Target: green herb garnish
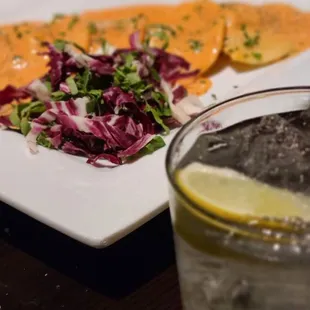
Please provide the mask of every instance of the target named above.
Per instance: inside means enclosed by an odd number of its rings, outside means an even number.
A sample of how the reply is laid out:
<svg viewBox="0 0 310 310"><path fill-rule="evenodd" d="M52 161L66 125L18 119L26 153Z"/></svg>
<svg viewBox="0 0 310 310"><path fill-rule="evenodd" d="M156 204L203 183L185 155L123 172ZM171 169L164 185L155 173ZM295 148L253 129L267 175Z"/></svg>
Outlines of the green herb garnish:
<svg viewBox="0 0 310 310"><path fill-rule="evenodd" d="M44 104L40 101L35 101L28 103L15 105L13 110L9 118L13 126L20 128L23 134L26 133L26 120L29 124L29 121L33 115L40 114L44 112L45 108Z"/></svg>
<svg viewBox="0 0 310 310"><path fill-rule="evenodd" d="M52 24L56 22L56 21L64 18L65 16L65 15L60 13L56 13L56 15L55 13L51 22Z"/></svg>
<svg viewBox="0 0 310 310"><path fill-rule="evenodd" d="M97 101L95 100L90 100L86 105L86 110L88 114L94 113L96 109L96 105Z"/></svg>
<svg viewBox="0 0 310 310"><path fill-rule="evenodd" d="M51 82L49 81L45 81L44 83L47 88L50 93L52 90Z"/></svg>
<svg viewBox="0 0 310 310"><path fill-rule="evenodd" d="M162 128L163 129L165 134L169 134L170 131L168 126L165 125L162 118L161 119L162 114L160 110L151 106L148 104L146 104L145 108L145 112L150 112L152 115L157 124L159 124Z"/></svg>
<svg viewBox="0 0 310 310"><path fill-rule="evenodd" d="M118 20L117 22L116 20L115 27L116 29L120 31L124 31L125 30L126 22L125 20Z"/></svg>
<svg viewBox="0 0 310 310"><path fill-rule="evenodd" d="M92 35L94 35L98 33L98 29L95 23L93 22L89 22L88 25L88 32Z"/></svg>
<svg viewBox="0 0 310 310"><path fill-rule="evenodd" d="M82 86L81 84L82 91L87 92L89 82L91 78L91 73L89 69L87 68L86 68L82 75Z"/></svg>
<svg viewBox="0 0 310 310"><path fill-rule="evenodd" d="M68 86L72 95L74 95L78 94L78 89L73 77L69 77L66 79L66 83Z"/></svg>
<svg viewBox="0 0 310 310"><path fill-rule="evenodd" d="M54 41L54 45L57 50L61 52L63 52L66 44L68 43L64 40L58 39Z"/></svg>
<svg viewBox="0 0 310 310"><path fill-rule="evenodd" d="M78 23L79 20L79 16L75 15L74 15L71 19L68 25L68 30L72 30L74 26Z"/></svg>
<svg viewBox="0 0 310 310"><path fill-rule="evenodd" d="M14 55L13 57L13 61L17 61L22 59L22 56L18 55Z"/></svg>
<svg viewBox="0 0 310 310"><path fill-rule="evenodd" d="M152 76L155 80L159 82L160 80L160 76L157 71L153 68L151 66L150 71Z"/></svg>
<svg viewBox="0 0 310 310"><path fill-rule="evenodd" d="M260 61L262 58L262 54L257 52L253 52L252 55L256 60Z"/></svg>
<svg viewBox="0 0 310 310"><path fill-rule="evenodd" d="M53 146L46 133L45 132L41 132L37 138L37 142L38 144L47 148L53 148Z"/></svg>
<svg viewBox="0 0 310 310"><path fill-rule="evenodd" d="M197 5L194 7L194 11L199 14L200 14L202 9L202 5Z"/></svg>
<svg viewBox="0 0 310 310"><path fill-rule="evenodd" d="M247 30L247 26L244 24L241 25L241 30L243 31L244 37L244 43L243 43L245 47L252 47L258 45L260 40L260 35L258 31L254 36L251 37L248 32Z"/></svg>
<svg viewBox="0 0 310 310"><path fill-rule="evenodd" d="M181 32L185 31L184 30L184 27L181 25L177 25L177 30Z"/></svg>
<svg viewBox="0 0 310 310"><path fill-rule="evenodd" d="M191 40L188 40L189 45L192 50L196 52L200 52L203 46L203 43L201 41L197 40L189 39Z"/></svg>
<svg viewBox="0 0 310 310"><path fill-rule="evenodd" d="M173 36L174 36L176 35L176 31L171 27L167 25L163 24L151 24L147 26L148 29L153 28L154 28L167 31L168 32Z"/></svg>
<svg viewBox="0 0 310 310"><path fill-rule="evenodd" d="M163 42L163 44L161 48L165 50L166 49L169 47L169 43L170 39L168 34L164 31L160 31L153 33L152 36L157 37Z"/></svg>
<svg viewBox="0 0 310 310"><path fill-rule="evenodd" d="M52 92L51 96L53 100L57 101L64 100L69 96L64 92L60 91L54 91L56 92Z"/></svg>
<svg viewBox="0 0 310 310"><path fill-rule="evenodd" d="M144 148L139 151L139 154L140 156L143 155L151 154L157 150L165 146L165 143L161 136L155 136Z"/></svg>
<svg viewBox="0 0 310 310"><path fill-rule="evenodd" d="M21 131L24 136L26 136L29 132L31 129L30 123L27 117L25 117L21 119L20 126Z"/></svg>
<svg viewBox="0 0 310 310"><path fill-rule="evenodd" d="M131 21L135 30L138 28L138 24L141 19L144 18L144 14L141 13L136 16L131 18Z"/></svg>

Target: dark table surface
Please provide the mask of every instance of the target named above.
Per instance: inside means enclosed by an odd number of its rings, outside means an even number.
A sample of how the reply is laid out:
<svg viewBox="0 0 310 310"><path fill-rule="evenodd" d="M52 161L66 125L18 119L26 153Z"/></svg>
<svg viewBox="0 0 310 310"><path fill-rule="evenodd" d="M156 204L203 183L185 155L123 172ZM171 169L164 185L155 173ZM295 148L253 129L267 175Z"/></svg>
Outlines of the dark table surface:
<svg viewBox="0 0 310 310"><path fill-rule="evenodd" d="M140 310L166 309L177 310L181 309L169 213L166 211L130 235L113 245L103 250L94 249L79 243L55 231L0 202L0 310L7 310L54 310L58 309L77 310L111 310Z"/></svg>

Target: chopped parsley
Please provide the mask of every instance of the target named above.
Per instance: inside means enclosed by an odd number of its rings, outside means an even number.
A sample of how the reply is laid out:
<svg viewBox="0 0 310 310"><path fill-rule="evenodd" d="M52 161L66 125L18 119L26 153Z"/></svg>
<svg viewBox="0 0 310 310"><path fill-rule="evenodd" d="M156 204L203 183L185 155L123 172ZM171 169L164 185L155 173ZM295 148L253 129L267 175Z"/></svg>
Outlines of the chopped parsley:
<svg viewBox="0 0 310 310"><path fill-rule="evenodd" d="M167 32L163 30L159 30L152 33L148 33L145 40L144 41L147 46L148 46L150 42L152 37L157 37L161 42L162 40L162 44L161 48L163 49L167 49L169 45L170 38Z"/></svg>
<svg viewBox="0 0 310 310"><path fill-rule="evenodd" d="M252 55L253 57L259 61L262 59L262 54L257 52L253 52Z"/></svg>
<svg viewBox="0 0 310 310"><path fill-rule="evenodd" d="M71 19L68 25L68 29L71 30L72 30L74 26L78 23L79 19L79 16L75 15L71 18Z"/></svg>
<svg viewBox="0 0 310 310"><path fill-rule="evenodd" d="M176 31L171 27L167 25L163 24L151 24L146 27L151 28L155 28L165 31L169 32L172 36L175 36L176 35Z"/></svg>
<svg viewBox="0 0 310 310"><path fill-rule="evenodd" d="M108 43L106 39L102 38L100 38L101 46L102 50L105 51L106 51Z"/></svg>
<svg viewBox="0 0 310 310"><path fill-rule="evenodd" d="M213 100L217 100L217 98L216 94L211 94L211 96Z"/></svg>
<svg viewBox="0 0 310 310"><path fill-rule="evenodd" d="M66 83L68 86L72 95L74 95L78 94L78 89L73 77L69 76L71 77L69 77L66 79Z"/></svg>
<svg viewBox="0 0 310 310"><path fill-rule="evenodd" d="M154 79L155 80L159 82L160 82L160 77L157 71L152 67L150 68L150 72L152 76Z"/></svg>
<svg viewBox="0 0 310 310"><path fill-rule="evenodd" d="M13 57L13 61L17 61L22 59L22 56L18 55L14 55Z"/></svg>
<svg viewBox="0 0 310 310"><path fill-rule="evenodd" d="M194 7L194 11L199 14L200 14L202 9L202 5L197 5Z"/></svg>
<svg viewBox="0 0 310 310"><path fill-rule="evenodd" d="M93 35L97 34L98 30L98 29L95 23L93 22L89 22L88 25L88 30L89 34Z"/></svg>
<svg viewBox="0 0 310 310"><path fill-rule="evenodd" d="M126 24L125 20L122 19L117 21L116 20L115 27L118 31L124 31L125 29L125 22Z"/></svg>
<svg viewBox="0 0 310 310"><path fill-rule="evenodd" d="M184 31L184 27L180 25L177 25L177 30L181 32L183 32Z"/></svg>
<svg viewBox="0 0 310 310"><path fill-rule="evenodd" d="M138 28L138 24L141 19L144 18L144 14L141 13L139 14L138 15L131 18L131 21L135 30L136 29Z"/></svg>
<svg viewBox="0 0 310 310"><path fill-rule="evenodd" d="M182 20L187 21L189 20L191 16L188 14L186 16L185 14L182 18Z"/></svg>
<svg viewBox="0 0 310 310"><path fill-rule="evenodd" d="M254 36L250 36L247 30L247 26L244 24L241 25L241 29L243 32L244 36L244 40L243 45L246 47L252 47L258 45L260 40L260 35L258 31Z"/></svg>
<svg viewBox="0 0 310 310"><path fill-rule="evenodd" d="M60 13L58 13L54 14L51 24L52 23L53 24L54 23L58 20L62 19L66 16L65 15Z"/></svg>
<svg viewBox="0 0 310 310"><path fill-rule="evenodd" d="M132 92L138 100L140 99L146 90L152 88L152 85L143 80L139 75L136 67L133 61L136 57L135 53L130 53L126 55L125 64L117 68L114 75L114 84L120 87L123 91L128 92Z"/></svg>
<svg viewBox="0 0 310 310"><path fill-rule="evenodd" d="M23 35L18 26L14 26L14 29L13 27L16 36L19 40L20 39L24 36Z"/></svg>
<svg viewBox="0 0 310 310"><path fill-rule="evenodd" d="M38 144L47 148L53 148L52 142L51 142L49 138L45 132L41 132L38 136L37 138L37 142Z"/></svg>
<svg viewBox="0 0 310 310"><path fill-rule="evenodd" d="M65 46L67 42L63 40L59 39L58 39L54 41L54 45L56 49L62 52L63 51L64 51Z"/></svg>
<svg viewBox="0 0 310 310"><path fill-rule="evenodd" d="M196 52L200 52L202 50L203 44L201 41L197 40L189 39L191 40L188 40L189 45L192 50Z"/></svg>

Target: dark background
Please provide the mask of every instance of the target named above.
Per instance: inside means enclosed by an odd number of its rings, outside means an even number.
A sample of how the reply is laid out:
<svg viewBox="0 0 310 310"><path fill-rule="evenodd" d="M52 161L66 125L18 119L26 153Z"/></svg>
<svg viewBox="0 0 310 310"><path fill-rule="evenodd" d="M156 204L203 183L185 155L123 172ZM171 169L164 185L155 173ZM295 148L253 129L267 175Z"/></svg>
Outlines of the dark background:
<svg viewBox="0 0 310 310"><path fill-rule="evenodd" d="M103 250L94 249L75 241L36 221L14 209L0 202L0 310L24 310L54 310L58 309L81 310L109 309L114 310L130 309L137 310L157 309L161 310L170 309L177 310L181 309L169 212L164 212L131 234L115 244Z"/></svg>

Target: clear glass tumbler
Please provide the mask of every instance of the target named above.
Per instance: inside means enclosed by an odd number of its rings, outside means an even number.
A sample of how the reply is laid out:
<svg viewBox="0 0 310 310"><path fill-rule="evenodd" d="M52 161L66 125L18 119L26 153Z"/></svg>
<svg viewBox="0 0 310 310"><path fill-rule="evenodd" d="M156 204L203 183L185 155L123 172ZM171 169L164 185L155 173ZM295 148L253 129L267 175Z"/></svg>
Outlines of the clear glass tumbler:
<svg viewBox="0 0 310 310"><path fill-rule="evenodd" d="M310 96L310 87L289 87L287 88L266 90L245 95L223 102L208 109L186 125L178 132L169 148L166 160L166 166L170 187L170 207L173 225L180 285L184 310L310 310L310 232L308 223L302 221L297 230L287 231L276 226L264 227L227 219L206 209L193 200L183 191L176 181L176 173L191 149L191 154L186 163L201 161L205 150L203 145L193 148L202 136L219 127L239 122L246 115L249 120L261 114L271 114L283 111L284 105L288 109L297 110L308 105Z"/></svg>

